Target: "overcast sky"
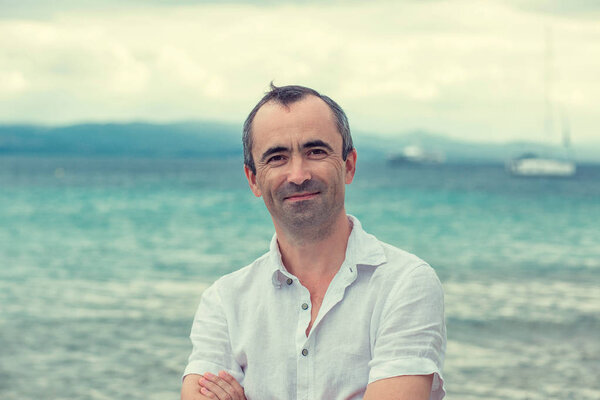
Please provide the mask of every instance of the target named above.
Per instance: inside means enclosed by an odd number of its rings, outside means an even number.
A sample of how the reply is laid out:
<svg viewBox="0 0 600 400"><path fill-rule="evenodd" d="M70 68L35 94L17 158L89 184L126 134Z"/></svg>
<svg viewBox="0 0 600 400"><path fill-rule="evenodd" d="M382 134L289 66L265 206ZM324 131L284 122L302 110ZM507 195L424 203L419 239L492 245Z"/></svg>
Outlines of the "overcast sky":
<svg viewBox="0 0 600 400"><path fill-rule="evenodd" d="M219 120L240 124L272 80L278 85L299 84L310 86L336 99L347 112L353 130L393 135L420 128L455 138L483 141L544 140L545 88L551 95L555 130L547 140L558 142L561 120L567 120L575 142L600 142L600 2L592 0L554 1L388 1L262 1L54 0L0 0L0 123L30 123L61 124L96 121L136 121ZM551 72L550 85L544 83L548 64ZM551 47L546 46L546 32L551 32ZM550 48L553 57L543 57Z"/></svg>

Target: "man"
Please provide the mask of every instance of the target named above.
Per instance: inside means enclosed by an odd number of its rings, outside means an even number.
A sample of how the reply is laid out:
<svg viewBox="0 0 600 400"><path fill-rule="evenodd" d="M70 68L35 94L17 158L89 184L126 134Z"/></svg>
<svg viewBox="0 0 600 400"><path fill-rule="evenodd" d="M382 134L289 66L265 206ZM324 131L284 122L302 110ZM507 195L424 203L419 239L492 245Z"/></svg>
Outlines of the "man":
<svg viewBox="0 0 600 400"><path fill-rule="evenodd" d="M346 214L344 203L345 185L351 183L355 173L357 153L353 146L347 119L342 109L332 100L311 89L298 86L272 87L249 115L244 126L244 170L252 192L263 199L273 221L275 232L269 252L244 268L221 278L203 293L190 336L193 346L182 387L182 400L352 399L363 395L367 400L440 399L445 395L441 373L446 343L442 287L432 268L417 257L382 242L363 231L358 220Z"/></svg>

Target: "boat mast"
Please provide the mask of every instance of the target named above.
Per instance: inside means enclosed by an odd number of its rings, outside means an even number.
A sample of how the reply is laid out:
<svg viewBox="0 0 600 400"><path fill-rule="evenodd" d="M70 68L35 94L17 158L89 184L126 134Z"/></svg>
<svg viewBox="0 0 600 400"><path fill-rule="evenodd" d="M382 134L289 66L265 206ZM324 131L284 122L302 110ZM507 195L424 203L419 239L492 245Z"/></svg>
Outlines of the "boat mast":
<svg viewBox="0 0 600 400"><path fill-rule="evenodd" d="M562 109L562 123L561 121L562 129L562 136L563 146L568 150L570 146L571 142L570 133L570 122L566 113L564 109Z"/></svg>
<svg viewBox="0 0 600 400"><path fill-rule="evenodd" d="M553 44L552 31L550 27L545 27L545 44L544 67L544 94L545 100L544 123L544 142L552 141L551 140L554 130L554 120L553 116L554 112L552 99L553 95L552 91L553 77L552 63L553 59Z"/></svg>

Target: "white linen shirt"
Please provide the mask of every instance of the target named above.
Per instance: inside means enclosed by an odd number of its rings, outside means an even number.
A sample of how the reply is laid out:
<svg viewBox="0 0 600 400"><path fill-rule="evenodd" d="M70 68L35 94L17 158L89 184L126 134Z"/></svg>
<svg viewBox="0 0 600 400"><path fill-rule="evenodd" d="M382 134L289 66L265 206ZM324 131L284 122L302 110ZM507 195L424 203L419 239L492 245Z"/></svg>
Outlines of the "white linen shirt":
<svg viewBox="0 0 600 400"><path fill-rule="evenodd" d="M376 380L403 375L434 375L430 400L442 399L444 395L442 372L446 343L443 294L441 284L432 268L416 256L379 241L373 236L363 231L356 217L348 216L354 225L348 241L345 260L329 286L308 337L305 333L311 319L309 291L283 265L275 235L271 242L270 251L251 264L218 280L203 292L190 335L193 347L184 375L226 370L244 387L247 400L336 399L343 400Z"/></svg>

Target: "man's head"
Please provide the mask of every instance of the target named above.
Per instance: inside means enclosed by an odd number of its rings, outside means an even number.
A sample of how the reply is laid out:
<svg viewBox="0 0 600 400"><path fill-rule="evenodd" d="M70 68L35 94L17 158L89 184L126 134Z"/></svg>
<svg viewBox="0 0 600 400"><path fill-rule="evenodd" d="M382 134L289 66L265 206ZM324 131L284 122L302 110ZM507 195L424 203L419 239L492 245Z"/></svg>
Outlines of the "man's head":
<svg viewBox="0 0 600 400"><path fill-rule="evenodd" d="M325 102L333 114L338 131L342 138L342 156L344 161L353 149L353 144L348 120L343 110L337 103L327 96L321 94L314 90L307 87L293 85L277 87L271 83L271 88L252 110L245 121L243 128L243 142L244 164L256 175L256 168L252 152L252 127L254 119L259 109L267 103L272 102L286 107L309 96L314 96Z"/></svg>
<svg viewBox="0 0 600 400"><path fill-rule="evenodd" d="M245 149L247 153L244 168L250 187L255 195L263 198L278 231L282 229L297 237L316 239L315 232L322 234L335 224L345 220L344 200L345 194L345 185L351 183L354 177L357 154L352 147L347 120L341 108L331 100L310 89L297 86L290 86L282 88L273 88L252 111L245 125ZM340 124L345 134L340 133Z"/></svg>

